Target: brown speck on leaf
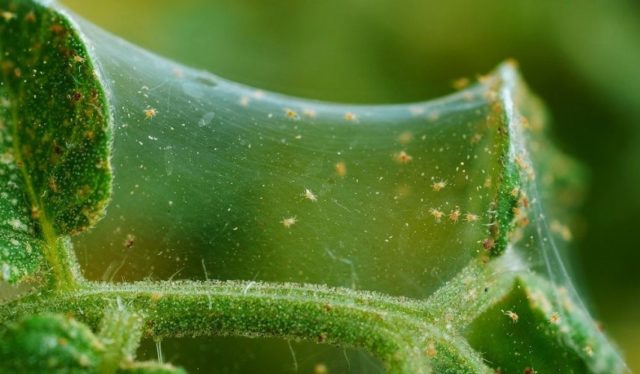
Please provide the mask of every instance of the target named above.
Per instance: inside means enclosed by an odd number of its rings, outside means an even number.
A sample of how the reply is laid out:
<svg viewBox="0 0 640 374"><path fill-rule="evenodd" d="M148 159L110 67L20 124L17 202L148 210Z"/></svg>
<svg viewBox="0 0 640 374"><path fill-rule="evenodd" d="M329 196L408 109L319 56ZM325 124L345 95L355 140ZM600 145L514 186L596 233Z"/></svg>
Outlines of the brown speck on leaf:
<svg viewBox="0 0 640 374"><path fill-rule="evenodd" d="M483 96L489 102L495 102L498 98L499 97L498 92L494 89L490 89L486 91L485 92Z"/></svg>
<svg viewBox="0 0 640 374"><path fill-rule="evenodd" d="M516 223L519 227L523 228L529 225L530 221L526 214L523 212L518 208L514 208L514 214Z"/></svg>
<svg viewBox="0 0 640 374"><path fill-rule="evenodd" d="M36 16L34 12L35 11L30 11L24 16L25 21L32 23L34 23L36 20Z"/></svg>
<svg viewBox="0 0 640 374"><path fill-rule="evenodd" d="M65 27L59 24L55 24L50 27L50 31L58 35L64 34L66 31Z"/></svg>
<svg viewBox="0 0 640 374"><path fill-rule="evenodd" d="M534 374L535 372L532 368L528 367L524 369L523 374Z"/></svg>
<svg viewBox="0 0 640 374"><path fill-rule="evenodd" d="M97 107L93 106L87 106L84 112L87 117L89 118L93 118L95 114L102 116L102 115L98 110L97 112Z"/></svg>
<svg viewBox="0 0 640 374"><path fill-rule="evenodd" d="M74 54L72 58L72 61L75 63L84 63L86 59L81 56Z"/></svg>
<svg viewBox="0 0 640 374"><path fill-rule="evenodd" d="M497 221L493 221L489 227L490 234L491 234L493 238L499 237L498 236L500 232L500 227Z"/></svg>
<svg viewBox="0 0 640 374"><path fill-rule="evenodd" d="M31 211L31 215L33 219L39 219L41 215L40 210L37 206L32 206Z"/></svg>
<svg viewBox="0 0 640 374"><path fill-rule="evenodd" d="M520 187L514 187L511 191L511 196L515 198L515 197L519 197L520 193Z"/></svg>
<svg viewBox="0 0 640 374"><path fill-rule="evenodd" d="M52 150L53 154L57 155L61 155L63 153L63 149L61 145L56 141L54 141L52 146Z"/></svg>
<svg viewBox="0 0 640 374"><path fill-rule="evenodd" d="M92 192L92 188L88 185L84 185L76 191L76 195L81 198L83 198Z"/></svg>
<svg viewBox="0 0 640 374"><path fill-rule="evenodd" d="M520 197L518 200L518 205L519 205L526 209L527 208L529 207L529 200L525 193L523 192L520 193Z"/></svg>
<svg viewBox="0 0 640 374"><path fill-rule="evenodd" d="M434 342L431 341L427 344L427 348L425 349L425 353L429 358L433 358L437 356L437 351Z"/></svg>
<svg viewBox="0 0 640 374"><path fill-rule="evenodd" d="M59 189L56 181L54 177L50 177L48 180L48 184L49 188L52 192L57 193L59 192Z"/></svg>
<svg viewBox="0 0 640 374"><path fill-rule="evenodd" d="M324 343L327 339L327 334L323 332L318 335L318 343Z"/></svg>
<svg viewBox="0 0 640 374"><path fill-rule="evenodd" d="M560 318L557 312L554 312L550 317L550 322L554 324L556 324L558 323Z"/></svg>
<svg viewBox="0 0 640 374"><path fill-rule="evenodd" d="M71 103L78 103L83 97L82 93L81 93L78 91L74 91L69 95L69 99L73 102Z"/></svg>
<svg viewBox="0 0 640 374"><path fill-rule="evenodd" d="M158 301L163 297L162 293L158 292L154 292L150 295L150 299L152 302L156 302Z"/></svg>
<svg viewBox="0 0 640 374"><path fill-rule="evenodd" d="M454 89L459 90L466 88L468 85L469 87L470 82L469 78L465 77L464 77L457 79L451 83Z"/></svg>
<svg viewBox="0 0 640 374"><path fill-rule="evenodd" d="M22 76L22 72L20 68L16 67L14 70L14 74L16 78L20 78Z"/></svg>
<svg viewBox="0 0 640 374"><path fill-rule="evenodd" d="M58 51L60 54L62 56L66 58L71 59L74 54L74 51L71 49L67 48L63 46L58 46Z"/></svg>
<svg viewBox="0 0 640 374"><path fill-rule="evenodd" d="M108 170L109 168L109 166L108 161L103 159L96 162L95 167L98 169Z"/></svg>
<svg viewBox="0 0 640 374"><path fill-rule="evenodd" d="M524 172L526 173L531 180L535 179L535 174L533 170L530 165L526 162L524 156L522 155L517 155L514 160L515 164Z"/></svg>
<svg viewBox="0 0 640 374"><path fill-rule="evenodd" d="M483 240L482 244L484 249L488 251L492 250L495 246L495 242L493 238L488 238L484 240Z"/></svg>
<svg viewBox="0 0 640 374"><path fill-rule="evenodd" d="M503 107L501 102L499 101L492 101L491 108L492 112L496 114L503 112ZM505 130L500 130L499 128L499 131L503 131Z"/></svg>
<svg viewBox="0 0 640 374"><path fill-rule="evenodd" d="M4 61L0 61L0 65L2 69L5 74L9 74L10 71L15 67L15 63L13 61L7 60L2 60Z"/></svg>

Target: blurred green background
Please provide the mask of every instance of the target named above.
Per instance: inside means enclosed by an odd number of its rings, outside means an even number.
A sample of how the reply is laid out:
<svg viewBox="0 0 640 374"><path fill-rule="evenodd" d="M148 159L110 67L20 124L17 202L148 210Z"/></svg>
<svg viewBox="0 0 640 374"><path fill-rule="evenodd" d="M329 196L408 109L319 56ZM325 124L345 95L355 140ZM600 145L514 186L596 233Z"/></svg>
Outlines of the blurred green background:
<svg viewBox="0 0 640 374"><path fill-rule="evenodd" d="M62 0L65 5L104 28L150 50L192 66L205 69L229 79L270 90L317 99L358 103L381 103L415 101L437 97L451 91L451 82L460 77L486 73L507 57L517 58L527 82L547 103L553 118L553 134L558 145L586 165L591 173L588 199L583 209L584 230L576 233L573 247L574 273L596 317L625 353L632 370L640 372L640 254L636 227L640 213L640 3L628 0L590 1L534 1L306 0L289 1L209 0Z"/></svg>

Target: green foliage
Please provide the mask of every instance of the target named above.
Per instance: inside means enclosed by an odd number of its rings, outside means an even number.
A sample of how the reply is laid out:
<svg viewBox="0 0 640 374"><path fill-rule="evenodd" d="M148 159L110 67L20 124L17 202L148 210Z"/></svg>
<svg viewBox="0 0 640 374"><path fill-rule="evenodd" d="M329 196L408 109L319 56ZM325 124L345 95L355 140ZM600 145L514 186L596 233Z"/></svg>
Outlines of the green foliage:
<svg viewBox="0 0 640 374"><path fill-rule="evenodd" d="M173 367L173 366L165 364L160 364L152 362L145 362L141 363L134 363L128 366L126 366L118 371L119 374L186 374L182 369Z"/></svg>
<svg viewBox="0 0 640 374"><path fill-rule="evenodd" d="M96 338L88 327L71 319L56 315L44 315L28 317L5 327L1 336L0 353L3 371L21 373L84 373L93 371L98 365L101 354L105 349L101 342Z"/></svg>
<svg viewBox="0 0 640 374"><path fill-rule="evenodd" d="M139 326L131 326L131 320L140 318L122 310L112 310L105 317L102 333L97 338L87 326L72 319L57 314L46 314L26 317L6 325L0 333L0 338L3 342L0 347L1 368L3 372L26 373L49 373L53 374L78 373L137 373L141 374L182 373L182 371L171 366L152 363L141 363L133 362L131 354L136 350L139 336Z"/></svg>
<svg viewBox="0 0 640 374"><path fill-rule="evenodd" d="M15 281L30 275L37 269L42 255L53 265L54 276L60 278L67 259L57 257L58 236L79 232L92 225L102 214L110 192L111 174L108 156L108 112L103 91L82 41L67 19L55 12L35 3L20 1L3 1L0 6L4 11L0 26L0 52L2 56L2 84L0 88L2 119L0 138L3 144L1 183L7 186L1 209L3 251L0 255L4 280ZM64 279L68 286L72 279Z"/></svg>
<svg viewBox="0 0 640 374"><path fill-rule="evenodd" d="M56 10L29 1L3 0L0 33L3 69L0 137L2 156L2 227L0 247L5 281L28 280L38 288L0 306L0 320L6 324L0 344L2 370L64 372L183 373L178 369L159 363L136 363L135 353L142 335L153 338L218 335L293 339L362 349L378 357L390 373L515 371L555 369L564 372L625 372L624 362L583 309L562 266L554 236L565 236L574 201L563 192L574 191L575 173L565 172L572 164L546 144L543 109L521 81L513 63L506 63L482 81L456 94L431 103L372 107L353 107L311 102L258 92L199 72L175 70L174 64L137 50L113 51L121 42L101 36L88 25L77 26ZM211 222L226 229L214 253L223 264L214 273L227 279L248 279L257 268L266 274L258 281L170 281L115 284L90 282L79 276L69 236L93 226L102 215L111 191L110 156L119 170L111 211L103 226L113 236L123 224L176 246L195 244L191 251L207 248L197 240L209 240ZM185 92L168 104L145 81ZM172 135L176 144L145 149L139 135L153 142ZM84 244L114 246L101 235L86 235ZM163 203L174 195L179 202L202 199L167 210ZM117 126L111 116L123 122L114 131L121 141L111 148L109 128ZM186 115L199 119L196 127L178 126ZM86 39L105 47L88 52ZM217 164L215 179L205 171L210 163ZM110 113L102 87L109 87ZM215 145L187 141L211 138ZM134 246L134 237L126 237L124 247ZM347 266L329 275L337 262ZM166 103L166 116L155 107ZM555 219L549 228L544 213ZM176 159L181 169L173 176ZM60 315L71 315L85 325Z"/></svg>
<svg viewBox="0 0 640 374"><path fill-rule="evenodd" d="M543 280L526 276L526 280L518 279L514 284L512 290L499 301L490 307L471 324L465 333L471 346L475 348L484 350L486 359L500 364L500 369L507 373L520 371L524 368L528 367L540 372L550 372L557 371L577 373L590 371L605 372L615 365L609 358L614 357L613 352L602 354L597 358L592 358L595 351L602 352L611 349L600 335L590 330L588 317L578 310L571 300L566 297L560 301L564 305L557 305L556 300L551 300L547 297L548 287Z"/></svg>

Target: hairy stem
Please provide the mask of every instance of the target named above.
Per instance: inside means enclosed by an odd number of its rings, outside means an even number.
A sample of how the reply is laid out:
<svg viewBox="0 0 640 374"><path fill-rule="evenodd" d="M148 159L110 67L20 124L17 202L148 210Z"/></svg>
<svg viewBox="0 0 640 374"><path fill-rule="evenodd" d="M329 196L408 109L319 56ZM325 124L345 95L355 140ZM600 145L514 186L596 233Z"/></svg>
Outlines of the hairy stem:
<svg viewBox="0 0 640 374"><path fill-rule="evenodd" d="M5 306L1 314L5 319L16 315L44 310L76 314L77 318L94 326L98 326L106 308L120 300L128 308L145 311L145 335L154 337L216 335L275 337L302 340L364 349L380 359L390 373L426 372L446 361L449 366L453 362L465 371L482 372L487 370L479 356L463 340L450 336L422 318L421 303L400 298L391 298L373 293L306 285L275 285L253 282L193 282L143 283L115 285L96 283L85 284L80 290L50 298L35 296L16 304Z"/></svg>

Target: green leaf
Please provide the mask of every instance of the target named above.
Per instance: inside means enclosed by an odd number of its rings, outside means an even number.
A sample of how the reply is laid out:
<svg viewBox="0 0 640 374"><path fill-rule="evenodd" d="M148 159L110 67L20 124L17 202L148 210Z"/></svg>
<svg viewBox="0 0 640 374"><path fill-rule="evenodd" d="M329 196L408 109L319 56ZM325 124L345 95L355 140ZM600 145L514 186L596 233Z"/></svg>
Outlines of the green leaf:
<svg viewBox="0 0 640 374"><path fill-rule="evenodd" d="M14 282L42 270L42 253L50 264L54 273L63 273L66 259L60 257L58 236L80 232L91 226L102 216L110 193L111 175L108 153L109 135L109 115L103 90L84 45L74 28L65 17L34 2L3 0L0 4L4 16L0 19L0 43L2 82L0 86L0 183L4 186L0 203L0 261L3 279Z"/></svg>
<svg viewBox="0 0 640 374"><path fill-rule="evenodd" d="M473 348L483 351L483 357L504 372L522 372L527 368L534 369L538 372L553 372L557 371L569 373L592 372L596 373L613 372L622 372L626 369L618 360L615 350L598 330L588 315L568 295L567 290L561 291L563 297L556 299L555 292L547 281L535 276L527 275L514 282L512 289L497 302L488 308L467 327L465 334Z"/></svg>
<svg viewBox="0 0 640 374"><path fill-rule="evenodd" d="M174 366L166 364L161 364L153 362L144 362L140 363L134 363L129 366L125 367L118 371L118 374L187 374L183 369L174 367Z"/></svg>
<svg viewBox="0 0 640 374"><path fill-rule="evenodd" d="M185 373L181 369L153 362L133 362L133 355L138 346L141 334L140 328L142 320L138 314L129 312L121 306L116 309L108 308L103 320L100 334L96 337L87 326L73 319L57 314L47 314L26 317L4 326L0 333L0 372L65 374L70 373L96 374L123 373L174 374Z"/></svg>
<svg viewBox="0 0 640 374"><path fill-rule="evenodd" d="M19 321L8 325L0 333L0 368L2 372L27 373L50 373L54 374L71 373L87 373L94 372L100 360L100 356L104 351L104 345L96 338L88 327L71 319L57 315L42 315L23 318Z"/></svg>
<svg viewBox="0 0 640 374"><path fill-rule="evenodd" d="M102 320L98 336L105 346L105 352L100 367L100 373L115 373L120 366L134 363L135 353L139 345L142 334L143 317L138 313L133 312L122 305L120 299L117 299L115 306L108 308Z"/></svg>

